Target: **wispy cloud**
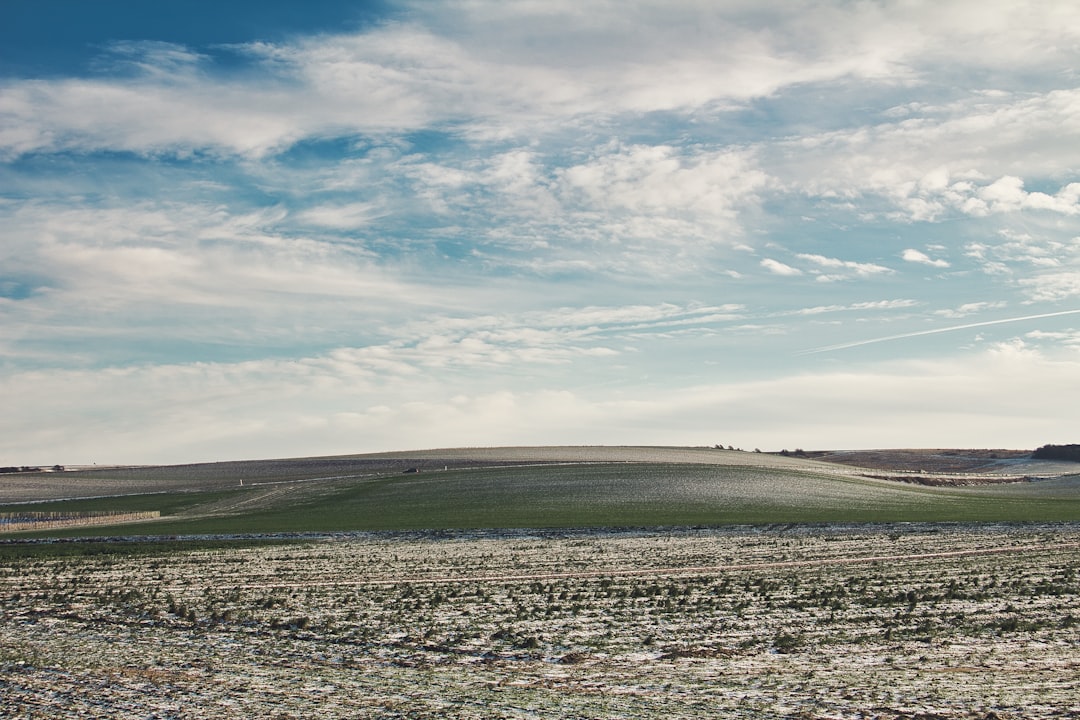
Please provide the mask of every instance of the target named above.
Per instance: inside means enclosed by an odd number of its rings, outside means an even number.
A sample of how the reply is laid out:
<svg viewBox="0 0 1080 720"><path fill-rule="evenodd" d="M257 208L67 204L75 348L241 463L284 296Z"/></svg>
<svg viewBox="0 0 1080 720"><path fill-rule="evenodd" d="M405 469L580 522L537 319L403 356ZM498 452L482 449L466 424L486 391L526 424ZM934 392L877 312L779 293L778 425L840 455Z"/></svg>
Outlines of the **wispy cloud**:
<svg viewBox="0 0 1080 720"><path fill-rule="evenodd" d="M889 274L893 272L890 268L874 263L864 263L837 259L816 254L802 254L797 256L822 270L814 270L817 280L826 282L846 279L850 277L868 277L876 275Z"/></svg>
<svg viewBox="0 0 1080 720"><path fill-rule="evenodd" d="M669 146L634 146L606 152L587 163L568 167L560 173L565 193L587 197L589 207L623 212L629 211L638 216L660 215L664 217L681 216L689 212L695 221L695 232L707 232L727 229L740 208L756 200L756 193L767 184L768 179L748 153L730 151L681 153Z"/></svg>
<svg viewBox="0 0 1080 720"><path fill-rule="evenodd" d="M309 208L299 213L298 219L311 224L335 229L344 230L364 227L370 225L373 219L378 213L378 205L371 203L363 202L340 205L322 205Z"/></svg>
<svg viewBox="0 0 1080 720"><path fill-rule="evenodd" d="M1046 331L1033 331L1025 334L1023 338L1036 342L1044 342L1059 343L1068 347L1075 348L1080 348L1080 330L1072 329L1056 332Z"/></svg>
<svg viewBox="0 0 1080 720"><path fill-rule="evenodd" d="M1031 278L1023 278L1018 281L1019 285L1027 290L1033 301L1058 301L1080 296L1080 271L1042 274Z"/></svg>
<svg viewBox="0 0 1080 720"><path fill-rule="evenodd" d="M936 311L935 314L945 317L952 318L958 318L965 317L988 310L1003 308L1008 305L1003 301L982 301L978 302L967 303L955 308L948 308Z"/></svg>
<svg viewBox="0 0 1080 720"><path fill-rule="evenodd" d="M1076 12L1055 4L1053 13L1029 13L1002 6L974 11L952 7L911 9L900 5L840 7L767 3L750 12L738 5L646 2L572 9L557 4L541 13L526 3L498 9L487 3L459 6L437 3L412 6L414 21L379 24L358 34L327 34L281 43L258 41L233 46L258 72L233 77L184 46L150 42L118 44L113 53L138 72L120 78L7 81L0 107L7 128L0 141L8 153L103 148L141 152L185 152L196 148L259 156L288 147L302 137L398 131L460 121L477 136L502 137L566 123L591 126L611 115L661 112L710 113L773 96L785 87L858 78L865 81L919 83L927 65L1028 70L1074 59ZM907 125L895 127L894 136L920 131ZM997 117L993 132L1009 126ZM1029 125L1028 137L1040 137Z"/></svg>
<svg viewBox="0 0 1080 720"><path fill-rule="evenodd" d="M1035 320L1076 314L1080 314L1080 309L1078 309L1001 319L956 325L863 340L816 348L803 352L807 354L830 352L884 342L982 327Z"/></svg>
<svg viewBox="0 0 1080 720"><path fill-rule="evenodd" d="M859 302L843 305L816 306L797 310L791 314L800 315L817 315L827 313L850 311L879 310L905 309L919 306L920 302L912 299L897 299L895 300L871 301Z"/></svg>

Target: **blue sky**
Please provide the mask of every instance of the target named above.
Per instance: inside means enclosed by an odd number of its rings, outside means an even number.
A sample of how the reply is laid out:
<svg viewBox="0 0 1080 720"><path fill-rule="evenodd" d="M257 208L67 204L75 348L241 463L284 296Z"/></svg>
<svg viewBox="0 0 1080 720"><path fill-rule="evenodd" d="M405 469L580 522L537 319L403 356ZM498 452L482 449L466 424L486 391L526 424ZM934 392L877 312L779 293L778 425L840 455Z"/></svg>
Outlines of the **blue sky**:
<svg viewBox="0 0 1080 720"><path fill-rule="evenodd" d="M1080 10L1074 3L896 2L396 2L166 3L7 0L0 8L0 391L8 411L0 424L0 464L183 462L454 446L569 444L733 445L742 448L1013 447L1079 441L1080 347Z"/></svg>

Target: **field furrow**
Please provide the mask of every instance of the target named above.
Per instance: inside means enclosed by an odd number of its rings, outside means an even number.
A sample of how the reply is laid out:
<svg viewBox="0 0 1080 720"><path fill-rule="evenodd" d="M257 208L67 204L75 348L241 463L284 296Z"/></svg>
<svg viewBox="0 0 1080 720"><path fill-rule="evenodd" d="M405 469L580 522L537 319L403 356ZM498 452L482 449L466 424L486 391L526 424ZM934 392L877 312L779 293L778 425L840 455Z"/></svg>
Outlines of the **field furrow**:
<svg viewBox="0 0 1080 720"><path fill-rule="evenodd" d="M1080 713L1080 526L1060 525L977 525L804 526L656 531L570 531L343 536L298 544L215 547L178 552L76 554L9 551L0 569L0 716L43 717L60 702L75 716L211 718L270 717L414 717L537 718L594 717L1064 718Z"/></svg>

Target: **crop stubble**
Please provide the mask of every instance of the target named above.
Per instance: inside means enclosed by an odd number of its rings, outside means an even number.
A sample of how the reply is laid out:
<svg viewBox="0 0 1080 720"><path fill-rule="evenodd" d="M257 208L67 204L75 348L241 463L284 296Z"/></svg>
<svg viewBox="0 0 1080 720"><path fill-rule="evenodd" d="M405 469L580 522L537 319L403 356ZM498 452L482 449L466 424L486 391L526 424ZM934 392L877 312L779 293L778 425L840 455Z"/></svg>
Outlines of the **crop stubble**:
<svg viewBox="0 0 1080 720"><path fill-rule="evenodd" d="M844 718L1052 718L1080 716L1080 525L1034 526L840 526L615 532L481 533L343 536L299 545L219 549L146 557L31 557L0 564L0 715L7 717L147 717L641 717L762 716Z"/></svg>

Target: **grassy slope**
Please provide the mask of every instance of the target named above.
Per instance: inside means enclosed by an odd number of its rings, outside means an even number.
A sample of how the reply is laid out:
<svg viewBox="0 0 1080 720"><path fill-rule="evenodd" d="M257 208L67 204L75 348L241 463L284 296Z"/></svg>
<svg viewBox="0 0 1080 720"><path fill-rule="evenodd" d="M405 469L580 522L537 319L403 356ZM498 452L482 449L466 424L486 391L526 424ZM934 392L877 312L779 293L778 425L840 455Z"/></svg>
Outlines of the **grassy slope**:
<svg viewBox="0 0 1080 720"><path fill-rule="evenodd" d="M592 453L587 464L465 469L316 481L263 488L252 487L196 493L146 495L71 502L78 509L160 509L167 518L157 522L118 527L80 528L52 535L164 534L506 527L636 526L794 522L1002 521L1080 520L1080 486L1075 477L1037 483L977 488L933 488L856 477L811 463L794 463L747 454L667 455L678 462L612 463L610 453ZM69 502L44 504L40 509L58 510L69 506ZM665 457L661 452L634 457ZM734 462L719 464L727 456Z"/></svg>

